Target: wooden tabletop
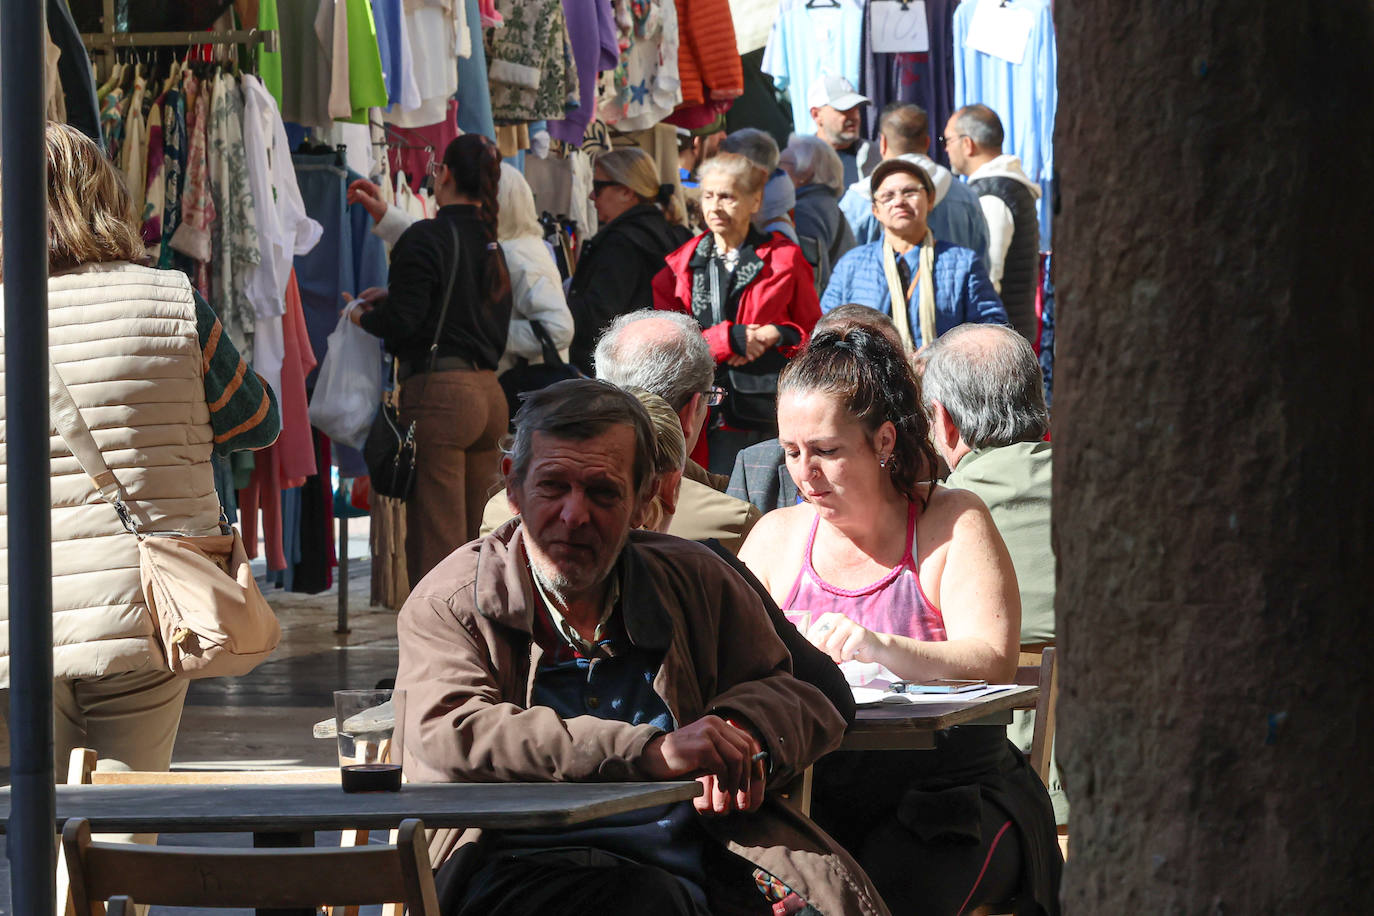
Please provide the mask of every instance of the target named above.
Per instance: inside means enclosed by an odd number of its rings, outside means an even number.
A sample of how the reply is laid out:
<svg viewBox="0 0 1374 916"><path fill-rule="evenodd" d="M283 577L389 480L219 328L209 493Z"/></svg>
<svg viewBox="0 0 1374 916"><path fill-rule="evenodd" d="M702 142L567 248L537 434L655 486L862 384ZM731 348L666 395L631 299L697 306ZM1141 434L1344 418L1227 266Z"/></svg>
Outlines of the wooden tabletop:
<svg viewBox="0 0 1374 916"><path fill-rule="evenodd" d="M701 792L696 781L675 782L581 783L405 784L400 792L344 793L338 785L147 786L143 785L56 786L56 828L59 833L68 817L88 817L95 832L128 833L152 832L167 833L235 832L278 833L356 829L391 829L407 818L420 817L427 827L469 827L510 829L566 827L606 816L691 799ZM0 832L7 823L11 804L10 788L0 788Z"/></svg>
<svg viewBox="0 0 1374 916"><path fill-rule="evenodd" d="M859 707L854 723L846 733L841 748L847 750L928 749L934 747L934 732L955 726L976 723L993 725L1010 723L1010 710L1034 705L1039 689L1035 686L1019 686L1001 692L966 700L953 699L907 704L887 704Z"/></svg>

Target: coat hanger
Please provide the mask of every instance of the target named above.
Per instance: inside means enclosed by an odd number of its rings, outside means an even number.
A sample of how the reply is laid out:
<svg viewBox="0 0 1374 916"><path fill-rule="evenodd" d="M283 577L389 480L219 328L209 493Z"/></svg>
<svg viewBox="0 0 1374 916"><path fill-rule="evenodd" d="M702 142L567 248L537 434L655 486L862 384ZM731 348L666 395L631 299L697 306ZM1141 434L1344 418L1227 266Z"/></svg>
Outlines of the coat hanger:
<svg viewBox="0 0 1374 916"><path fill-rule="evenodd" d="M835 0L807 0L804 8L811 9L836 9L840 8L840 3Z"/></svg>

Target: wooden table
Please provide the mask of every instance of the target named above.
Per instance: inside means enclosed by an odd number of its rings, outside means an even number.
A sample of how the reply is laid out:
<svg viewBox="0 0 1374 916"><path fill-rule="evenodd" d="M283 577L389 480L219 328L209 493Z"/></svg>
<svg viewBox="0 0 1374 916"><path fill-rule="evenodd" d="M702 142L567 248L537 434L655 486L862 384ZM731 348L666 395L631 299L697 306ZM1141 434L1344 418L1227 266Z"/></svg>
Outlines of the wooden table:
<svg viewBox="0 0 1374 916"><path fill-rule="evenodd" d="M1003 691L970 699L933 700L907 704L887 704L859 707L855 721L845 733L839 750L928 750L936 747L936 732L960 725L992 726L1003 727L1012 722L1012 709L1032 707L1039 694L1037 686L1018 686ZM802 812L809 816L814 774L809 766L801 778L801 784L796 791L796 799Z"/></svg>
<svg viewBox="0 0 1374 916"><path fill-rule="evenodd" d="M953 698L907 704L889 704L859 707L855 721L847 731L841 746L841 750L888 750L933 749L935 745L935 732L959 725L995 725L1004 726L1012 721L1012 709L1033 707L1040 691L1037 686L1018 686L997 693L965 700Z"/></svg>
<svg viewBox="0 0 1374 916"><path fill-rule="evenodd" d="M162 785L56 786L56 833L60 833L68 818L87 817L95 833L175 833L252 832L255 847L314 846L314 832L351 829L391 830L406 818L419 817L430 828L543 829L567 827L615 814L687 800L701 794L697 781L622 783L574 783L406 784L399 792L345 793L336 785ZM11 803L10 788L0 788L0 833L7 827Z"/></svg>

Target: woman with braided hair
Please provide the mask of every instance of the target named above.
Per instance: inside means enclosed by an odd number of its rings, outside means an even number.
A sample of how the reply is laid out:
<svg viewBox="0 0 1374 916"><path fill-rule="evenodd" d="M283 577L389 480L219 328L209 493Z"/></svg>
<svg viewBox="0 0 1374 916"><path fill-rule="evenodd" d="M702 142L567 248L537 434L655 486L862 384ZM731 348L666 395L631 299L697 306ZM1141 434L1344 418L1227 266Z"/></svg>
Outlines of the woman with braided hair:
<svg viewBox="0 0 1374 916"><path fill-rule="evenodd" d="M936 463L917 381L901 351L879 332L856 327L820 334L782 370L778 398L779 442L803 503L773 511L756 524L739 555L784 609L811 612L806 638L837 662L880 663L903 679L976 678L1007 684L1016 672L1019 644L1020 600L1013 565L986 507L974 494L931 482ZM812 818L855 855L895 913L961 913L1015 899L1028 903L1016 912L1056 914L1060 866L1054 814L1046 788L1000 727L964 726L939 733L933 750L836 753L816 764Z"/></svg>
<svg viewBox="0 0 1374 916"><path fill-rule="evenodd" d="M381 340L398 361L401 424L416 422L416 482L407 504L406 546L408 574L412 585L456 548L477 536L486 497L499 480L499 441L509 425L507 403L495 371L505 348L512 309L511 280L498 239L500 155L494 143L481 135L466 134L449 143L436 176L437 217L407 227L392 249L388 289L364 294L369 299L351 312L352 320ZM444 290L452 287L446 304Z"/></svg>

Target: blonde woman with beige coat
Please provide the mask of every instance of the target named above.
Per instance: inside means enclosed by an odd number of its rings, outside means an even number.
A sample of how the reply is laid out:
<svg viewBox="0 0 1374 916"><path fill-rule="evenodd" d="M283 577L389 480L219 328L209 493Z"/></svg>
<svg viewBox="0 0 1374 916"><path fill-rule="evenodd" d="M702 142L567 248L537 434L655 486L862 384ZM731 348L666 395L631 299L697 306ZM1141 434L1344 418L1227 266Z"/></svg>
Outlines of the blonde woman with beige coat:
<svg viewBox="0 0 1374 916"><path fill-rule="evenodd" d="M46 129L49 268L48 304L50 356L125 493L131 513L148 530L205 535L220 533L221 509L214 485L211 455L272 444L281 429L278 408L271 390L245 364L215 315L180 272L141 267L144 249L123 177L89 138L69 126L50 123ZM188 682L170 674L141 588L137 542L102 499L62 438L53 432L50 445L55 752L60 779L71 748L83 746L97 750L100 769L166 770L169 766ZM8 645L0 622L0 687L9 687ZM6 577L5 550L0 550L0 586Z"/></svg>

